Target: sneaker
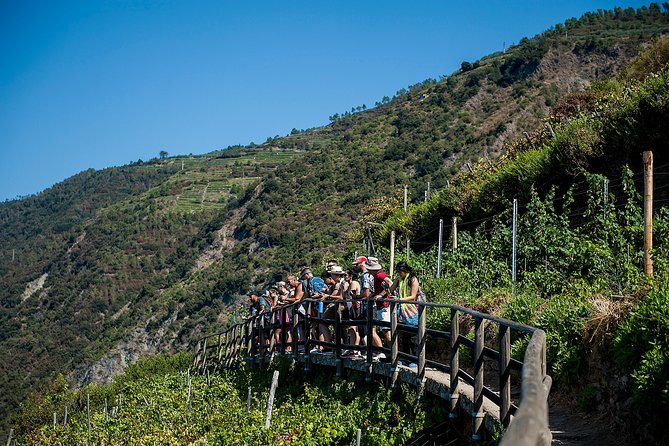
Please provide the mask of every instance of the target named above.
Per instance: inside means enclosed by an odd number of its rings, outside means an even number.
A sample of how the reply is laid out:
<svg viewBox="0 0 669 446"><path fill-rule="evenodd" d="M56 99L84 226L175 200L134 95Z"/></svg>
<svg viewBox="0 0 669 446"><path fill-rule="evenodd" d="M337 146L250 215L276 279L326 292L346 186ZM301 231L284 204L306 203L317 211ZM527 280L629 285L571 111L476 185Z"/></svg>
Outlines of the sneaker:
<svg viewBox="0 0 669 446"><path fill-rule="evenodd" d="M372 355L372 358L374 361L378 361L386 358L386 356L383 352L379 352Z"/></svg>
<svg viewBox="0 0 669 446"><path fill-rule="evenodd" d="M314 347L314 348L310 350L310 353L321 353L321 351L318 347Z"/></svg>
<svg viewBox="0 0 669 446"><path fill-rule="evenodd" d="M343 357L345 357L350 356L351 352L350 350L343 350L340 356Z"/></svg>

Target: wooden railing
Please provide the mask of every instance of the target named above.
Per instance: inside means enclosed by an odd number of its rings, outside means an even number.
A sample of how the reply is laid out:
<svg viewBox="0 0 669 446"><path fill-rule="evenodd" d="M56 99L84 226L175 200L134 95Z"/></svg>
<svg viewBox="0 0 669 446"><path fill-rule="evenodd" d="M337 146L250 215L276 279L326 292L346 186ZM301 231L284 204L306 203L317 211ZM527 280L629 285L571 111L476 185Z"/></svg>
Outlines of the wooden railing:
<svg viewBox="0 0 669 446"><path fill-rule="evenodd" d="M484 418L491 417L506 430L501 445L534 445L551 444L551 435L548 426L547 399L552 380L546 373L546 340L544 332L529 326L475 311L458 305L430 303L418 303L418 326L398 323L397 306L408 301L369 298L362 301L366 317L356 320L342 319L340 310L350 301L342 300L328 301L305 299L297 303L276 308L233 325L225 330L199 339L194 347L194 368L202 373L223 368L237 368L243 360L252 366L269 364L271 354L284 354L304 362L305 370L310 370L315 356L308 353L313 346L331 350L338 376L342 376L344 367L360 369L362 363L369 382L375 372L375 353L382 352L389 358L391 385L395 385L400 372L415 374L413 381L422 391L428 378L446 384L449 390L446 396L450 401L450 417L458 418L459 406L469 409L472 419L472 439L483 439L485 426ZM378 328L390 329L391 341L388 347L374 347L370 341L365 345L351 345L343 342L350 326L362 327L367 334ZM439 313L448 319L449 331L426 328L427 312ZM522 362L511 357L511 338L529 338ZM319 323L326 324L332 332L332 342L319 341L312 336L312 328ZM391 321L383 322L374 318L375 302L389 302ZM334 319L326 319L312 310L320 303L335 305ZM408 333L415 342L415 353L399 350L399 336ZM520 377L520 397L517 403L512 399L512 377ZM343 359L343 350L356 350L363 354L362 359ZM416 368L400 367L400 360L415 362ZM473 330L461 334L461 327L467 327L473 324ZM466 355L472 360L461 363L461 354ZM434 352L436 346L442 347L444 352ZM281 330L277 341L276 330ZM288 332L292 342L287 342Z"/></svg>

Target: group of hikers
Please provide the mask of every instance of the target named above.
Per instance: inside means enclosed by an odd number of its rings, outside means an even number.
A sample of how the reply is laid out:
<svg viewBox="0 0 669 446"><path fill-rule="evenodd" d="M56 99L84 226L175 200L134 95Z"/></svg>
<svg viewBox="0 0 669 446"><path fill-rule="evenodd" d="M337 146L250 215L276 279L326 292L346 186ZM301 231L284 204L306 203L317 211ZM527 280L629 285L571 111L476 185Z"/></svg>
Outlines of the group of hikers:
<svg viewBox="0 0 669 446"><path fill-rule="evenodd" d="M308 310L310 317L323 320L313 321L308 328L298 323L298 334L301 345L307 337L327 343L336 341L331 321L335 319L337 310L342 321L355 321L366 320L368 312L367 304L372 297L375 306L373 313L374 319L391 323L391 304L386 299L396 299L408 302L396 305L399 323L416 327L418 323L418 306L414 303L426 300L415 272L405 261L396 264L397 277L394 281L383 269L377 258L360 256L345 270L333 260L327 261L325 270L320 277L315 277L310 267L302 269L299 276L291 274L283 281L278 282L262 293L250 292L250 317L262 315L265 319L266 341L279 344L281 340L281 326L290 327L296 314L303 322ZM349 325L345 323L346 328L342 332L342 344L353 347L341 351L341 357L353 357L362 356L358 347L368 344L380 348L391 345L390 327L380 326L378 332L374 326L368 334L365 324ZM406 334L400 338L400 344L410 349L416 338ZM309 353L327 353L333 350L317 344ZM291 332L287 329L285 334L286 350L290 351L292 343ZM382 360L386 357L382 351L375 351L373 360ZM307 305L304 299L315 299L311 306ZM338 305L334 304L338 300L346 301Z"/></svg>

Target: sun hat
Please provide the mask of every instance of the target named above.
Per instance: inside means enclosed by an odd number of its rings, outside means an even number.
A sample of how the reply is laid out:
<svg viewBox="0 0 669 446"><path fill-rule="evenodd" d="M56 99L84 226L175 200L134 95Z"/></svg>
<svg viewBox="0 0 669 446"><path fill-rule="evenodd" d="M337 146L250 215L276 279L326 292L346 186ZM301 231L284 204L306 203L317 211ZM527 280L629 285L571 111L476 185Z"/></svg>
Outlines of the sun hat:
<svg viewBox="0 0 669 446"><path fill-rule="evenodd" d="M355 259L355 261L351 264L355 265L359 265L358 264L364 263L367 261L367 257L363 256L359 256L359 257Z"/></svg>
<svg viewBox="0 0 669 446"><path fill-rule="evenodd" d="M382 269L381 265L376 258L370 257L365 264L367 270L372 271L377 271Z"/></svg>
<svg viewBox="0 0 669 446"><path fill-rule="evenodd" d="M335 265L331 267L330 272L331 275L344 275L345 273L341 266Z"/></svg>

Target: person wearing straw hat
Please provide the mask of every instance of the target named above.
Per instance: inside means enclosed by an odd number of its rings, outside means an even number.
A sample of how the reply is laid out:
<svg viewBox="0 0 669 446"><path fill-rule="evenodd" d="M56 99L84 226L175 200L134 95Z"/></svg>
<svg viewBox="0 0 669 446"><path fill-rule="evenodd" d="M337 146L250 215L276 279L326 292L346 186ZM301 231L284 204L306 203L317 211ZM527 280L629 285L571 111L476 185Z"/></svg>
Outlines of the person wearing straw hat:
<svg viewBox="0 0 669 446"><path fill-rule="evenodd" d="M366 264L365 262L366 270L372 275L374 282L374 295L376 299L388 299L390 296L389 290L392 285L392 281L388 275L383 271L382 266L376 257L368 257ZM377 301L376 306L376 317L378 320L390 323L390 303L386 301ZM383 335L386 342L389 345L391 341L390 327L380 327L380 330Z"/></svg>

